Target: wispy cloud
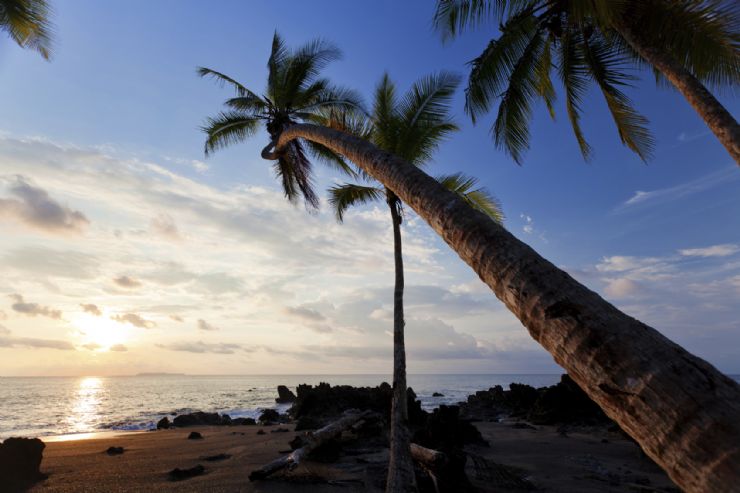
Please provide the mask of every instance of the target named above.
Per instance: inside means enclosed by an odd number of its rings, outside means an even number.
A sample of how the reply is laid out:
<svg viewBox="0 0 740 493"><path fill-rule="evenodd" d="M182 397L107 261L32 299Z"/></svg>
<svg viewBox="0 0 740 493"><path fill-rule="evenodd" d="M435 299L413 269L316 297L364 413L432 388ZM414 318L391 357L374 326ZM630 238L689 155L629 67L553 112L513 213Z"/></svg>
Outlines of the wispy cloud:
<svg viewBox="0 0 740 493"><path fill-rule="evenodd" d="M63 350L75 350L74 346L69 341L47 339L31 338L24 338L6 337L0 336L0 347L21 347L43 349L43 348Z"/></svg>
<svg viewBox="0 0 740 493"><path fill-rule="evenodd" d="M671 202L692 195L706 191L718 186L734 180L740 179L740 175L735 166L731 168L725 168L688 182L671 187L649 191L637 191L628 199L614 210L614 212L620 212L640 206L656 205Z"/></svg>
<svg viewBox="0 0 740 493"><path fill-rule="evenodd" d="M134 313L127 313L120 315L115 315L110 318L113 320L122 323L127 323L139 328L150 329L156 327L156 323L145 319L139 315Z"/></svg>
<svg viewBox="0 0 740 493"><path fill-rule="evenodd" d="M113 281L117 286L122 287L128 289L133 289L141 287L141 282L138 280L128 276L124 275L113 279Z"/></svg>
<svg viewBox="0 0 740 493"><path fill-rule="evenodd" d="M740 251L740 246L733 244L720 244L702 248L683 249L678 251L682 256L697 257L724 257L732 255Z"/></svg>
<svg viewBox="0 0 740 493"><path fill-rule="evenodd" d="M84 311L93 315L97 316L101 316L102 312L97 305L93 304L80 304L83 310Z"/></svg>
<svg viewBox="0 0 740 493"><path fill-rule="evenodd" d="M179 342L167 344L157 344L157 347L173 351L185 352L202 354L206 353L225 354L233 354L237 351L242 349L241 344L229 343L206 343L202 341L197 341L195 342Z"/></svg>
<svg viewBox="0 0 740 493"><path fill-rule="evenodd" d="M197 328L202 331L217 331L220 329L219 328L209 323L202 319L197 320Z"/></svg>

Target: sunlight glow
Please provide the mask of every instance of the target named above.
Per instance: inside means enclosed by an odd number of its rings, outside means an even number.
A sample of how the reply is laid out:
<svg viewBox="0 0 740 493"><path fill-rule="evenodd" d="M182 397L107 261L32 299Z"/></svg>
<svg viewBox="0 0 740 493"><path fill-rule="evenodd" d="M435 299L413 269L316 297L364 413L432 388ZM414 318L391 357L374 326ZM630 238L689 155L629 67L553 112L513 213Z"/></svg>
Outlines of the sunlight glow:
<svg viewBox="0 0 740 493"><path fill-rule="evenodd" d="M125 342L130 338L130 333L131 329L126 325L117 323L106 316L95 316L85 313L77 316L73 321L74 326L80 331L80 335L84 344L89 345L92 350L100 352L104 352L109 350L111 346Z"/></svg>

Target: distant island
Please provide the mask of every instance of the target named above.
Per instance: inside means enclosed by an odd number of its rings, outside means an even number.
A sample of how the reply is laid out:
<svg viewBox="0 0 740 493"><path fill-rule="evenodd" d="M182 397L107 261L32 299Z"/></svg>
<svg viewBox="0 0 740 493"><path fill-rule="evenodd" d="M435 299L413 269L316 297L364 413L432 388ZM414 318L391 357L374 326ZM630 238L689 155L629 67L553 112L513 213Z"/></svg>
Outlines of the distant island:
<svg viewBox="0 0 740 493"><path fill-rule="evenodd" d="M149 372L147 373L137 373L135 376L139 377L144 376L148 376L146 377L153 376L183 376L187 375L183 373L179 373L157 372Z"/></svg>

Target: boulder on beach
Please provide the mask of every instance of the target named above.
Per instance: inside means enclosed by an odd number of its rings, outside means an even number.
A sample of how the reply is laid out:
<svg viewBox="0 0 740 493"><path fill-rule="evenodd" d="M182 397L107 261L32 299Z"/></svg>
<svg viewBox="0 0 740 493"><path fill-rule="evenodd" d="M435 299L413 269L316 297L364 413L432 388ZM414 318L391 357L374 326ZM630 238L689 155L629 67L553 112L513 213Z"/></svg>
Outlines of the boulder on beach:
<svg viewBox="0 0 740 493"><path fill-rule="evenodd" d="M240 418L236 418L232 419L230 424L233 426L240 426L245 425L243 426L252 425L256 425L256 421L254 418L246 417L242 417Z"/></svg>
<svg viewBox="0 0 740 493"><path fill-rule="evenodd" d="M527 419L536 424L580 424L585 425L608 424L612 422L603 412L568 375L564 374L557 385L541 389L540 395L527 414Z"/></svg>
<svg viewBox="0 0 740 493"><path fill-rule="evenodd" d="M124 448L122 447L110 446L106 451L107 454L112 456L115 455L120 455L124 453Z"/></svg>
<svg viewBox="0 0 740 493"><path fill-rule="evenodd" d="M278 394L279 395L276 399L276 403L280 403L284 404L288 403L292 403L296 401L296 396L288 387L280 384L277 388Z"/></svg>
<svg viewBox="0 0 740 493"><path fill-rule="evenodd" d="M280 414L276 410L272 409L265 409L261 414L258 421L262 424L266 424L275 423L279 422L280 418Z"/></svg>
<svg viewBox="0 0 740 493"><path fill-rule="evenodd" d="M0 486L8 485L9 491L20 489L25 489L25 486L42 479L47 479L39 470L45 445L42 441L36 438L9 438L0 444Z"/></svg>
<svg viewBox="0 0 740 493"><path fill-rule="evenodd" d="M203 439L203 437L201 433L197 432L191 432L188 436L187 438L190 440L196 440Z"/></svg>
<svg viewBox="0 0 740 493"><path fill-rule="evenodd" d="M199 464L191 468L185 469L175 468L168 473L170 480L175 481L179 481L187 479L204 474L205 470L204 466Z"/></svg>
<svg viewBox="0 0 740 493"><path fill-rule="evenodd" d="M162 419L157 422L156 428L159 429L168 429L170 426L170 422L168 418L169 417L163 417Z"/></svg>
<svg viewBox="0 0 740 493"><path fill-rule="evenodd" d="M227 414L221 415L217 413L194 412L194 413L180 415L174 418L172 424L177 427L200 426L219 426L231 424L231 419Z"/></svg>

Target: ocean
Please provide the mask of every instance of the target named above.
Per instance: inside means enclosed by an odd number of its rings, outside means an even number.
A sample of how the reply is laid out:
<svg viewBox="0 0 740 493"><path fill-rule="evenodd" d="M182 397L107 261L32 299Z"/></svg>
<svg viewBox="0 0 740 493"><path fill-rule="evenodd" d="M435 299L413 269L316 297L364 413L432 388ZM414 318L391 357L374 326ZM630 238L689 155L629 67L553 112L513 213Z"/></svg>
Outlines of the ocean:
<svg viewBox="0 0 740 493"><path fill-rule="evenodd" d="M0 440L13 436L38 437L90 433L119 430L146 430L152 428L161 417L198 411L225 413L233 417L258 417L262 410L270 407L284 412L289 406L275 404L278 385L286 385L294 391L298 384L305 383L315 385L323 381L335 385L376 386L384 381L391 382L390 376L380 375L281 375L235 376L147 375L112 377L0 377ZM491 375L408 375L408 382L427 411L443 404L452 404L466 400L467 396L500 384L506 389L511 382L523 383L538 387L556 384L561 376L557 374L495 374ZM434 392L442 393L443 397L433 397ZM734 379L740 382L740 376L732 375Z"/></svg>
<svg viewBox="0 0 740 493"><path fill-rule="evenodd" d="M296 375L230 376L144 375L113 377L0 377L0 440L13 436L37 437L43 436L91 433L109 430L146 430L152 428L161 417L197 411L225 413L233 417L258 417L262 410L272 407L284 412L289 406L275 404L278 385L285 385L295 392L297 385L303 383L315 385L323 381L335 385L376 386L385 381L391 383L390 375ZM409 375L408 380L426 410L430 410L440 405L463 401L472 393L498 385L506 387L512 382L524 383L537 387L551 385L559 381L558 374L544 375L523 374L519 375ZM444 397L432 397L434 392L442 393Z"/></svg>

